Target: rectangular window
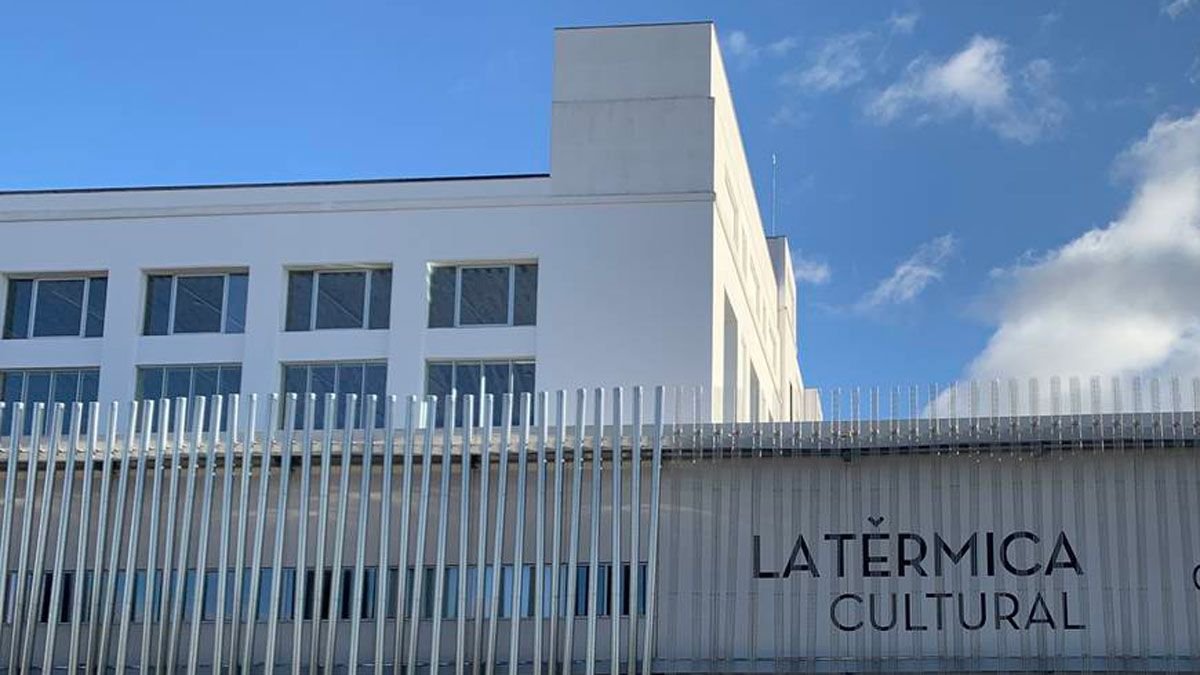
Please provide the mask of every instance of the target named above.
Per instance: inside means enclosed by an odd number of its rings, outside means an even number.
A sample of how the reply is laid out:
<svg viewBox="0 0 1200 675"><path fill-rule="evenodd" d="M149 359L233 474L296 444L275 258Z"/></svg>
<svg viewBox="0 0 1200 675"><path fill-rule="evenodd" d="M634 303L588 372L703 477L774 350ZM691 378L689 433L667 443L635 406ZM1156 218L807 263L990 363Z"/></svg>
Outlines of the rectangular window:
<svg viewBox="0 0 1200 675"><path fill-rule="evenodd" d="M289 272L285 331L303 331L352 328L387 329L390 324L391 286L392 276L390 267L365 270L310 270Z"/></svg>
<svg viewBox="0 0 1200 675"><path fill-rule="evenodd" d="M144 335L160 335L194 333L244 333L248 277L247 273L207 273L209 274L148 275L144 314L143 331Z"/></svg>
<svg viewBox="0 0 1200 675"><path fill-rule="evenodd" d="M353 415L355 428L365 428L363 416L367 396L375 394L378 398L375 424L376 428L383 428L386 410L385 398L387 373L386 364L381 362L325 362L301 364L285 364L283 368L283 391L303 397L310 393L317 395L313 424L314 429L323 429L325 420L325 395L331 393L338 395L334 419L334 428L345 428L346 420L345 396L353 393L359 396ZM298 404L295 423L297 429L304 426L304 406Z"/></svg>
<svg viewBox="0 0 1200 675"><path fill-rule="evenodd" d="M218 394L227 397L232 394L241 392L241 366L236 364L202 364L200 365L144 366L138 368L136 400L150 400L203 397L207 398ZM211 409L207 409L203 423L204 429L208 430ZM222 410L221 428L225 429L228 410ZM186 425L188 429L192 429L192 413L188 411ZM172 430L174 426L174 414L169 423ZM157 416L153 424L157 426Z"/></svg>
<svg viewBox="0 0 1200 675"><path fill-rule="evenodd" d="M472 326L511 326L536 325L538 264L522 264L453 266L436 266L431 268L429 280L429 303L428 328Z"/></svg>
<svg viewBox="0 0 1200 675"><path fill-rule="evenodd" d="M4 339L21 339L62 336L77 337L101 337L103 333L107 278L103 276L68 278L53 277L39 278L13 278L8 280L8 291L3 334Z"/></svg>
<svg viewBox="0 0 1200 675"><path fill-rule="evenodd" d="M439 397L439 404L436 413L436 427L444 426L444 408L441 403L453 390L457 395L456 406L456 426L462 426L462 397L469 394L476 396L476 413L482 416L481 394L494 394L493 415L493 424L501 425L503 412L502 395L508 393L514 394L513 411L513 424L521 421L520 406L520 394L534 392L536 367L534 362L523 360L461 360L456 361L430 361L427 365L425 394Z"/></svg>
<svg viewBox="0 0 1200 675"><path fill-rule="evenodd" d="M0 435L11 433L13 403L23 402L26 406L23 424L24 434L29 434L32 429L33 405L40 402L47 404L43 420L43 432L51 428L53 403L68 404L62 422L62 433L69 431L70 413L70 404L77 402L87 404L98 400L99 369L92 369L20 370L0 371L0 399L8 404L0 421ZM87 414L85 405L81 428L87 430Z"/></svg>

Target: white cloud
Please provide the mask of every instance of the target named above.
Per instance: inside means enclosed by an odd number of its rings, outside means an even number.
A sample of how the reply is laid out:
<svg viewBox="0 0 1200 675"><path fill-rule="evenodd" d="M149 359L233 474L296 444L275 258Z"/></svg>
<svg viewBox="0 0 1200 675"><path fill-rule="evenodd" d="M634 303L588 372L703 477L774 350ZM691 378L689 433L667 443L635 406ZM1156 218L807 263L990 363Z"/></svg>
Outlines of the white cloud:
<svg viewBox="0 0 1200 675"><path fill-rule="evenodd" d="M1194 0L1172 0L1163 5L1162 12L1168 15L1171 19L1175 19L1185 12L1194 2Z"/></svg>
<svg viewBox="0 0 1200 675"><path fill-rule="evenodd" d="M941 61L925 56L911 62L902 78L877 95L867 106L867 114L883 125L910 115L918 124L966 114L1004 138L1030 144L1060 124L1067 107L1053 92L1053 65L1046 59L1032 60L1013 75L1006 63L1007 44L997 39L975 35L963 50Z"/></svg>
<svg viewBox="0 0 1200 675"><path fill-rule="evenodd" d="M795 37L789 36L764 45L760 45L754 42L746 32L741 30L733 30L722 41L725 51L742 66L747 66L758 60L764 54L773 57L781 57L786 55L798 46L798 41Z"/></svg>
<svg viewBox="0 0 1200 675"><path fill-rule="evenodd" d="M844 89L861 81L866 75L862 50L864 43L873 36L868 32L856 32L832 36L823 41L820 46L810 53L804 67L784 74L781 79L783 83L805 92L820 93Z"/></svg>
<svg viewBox="0 0 1200 675"><path fill-rule="evenodd" d="M893 13L887 20L888 25L892 33L899 34L911 34L914 30L920 18L919 12L914 11L904 14L899 14Z"/></svg>
<svg viewBox="0 0 1200 675"><path fill-rule="evenodd" d="M832 276L831 268L827 263L808 258L798 253L793 256L793 263L794 275L797 283L806 283L814 285L822 285L829 282Z"/></svg>
<svg viewBox="0 0 1200 675"><path fill-rule="evenodd" d="M1112 375L1133 372L1200 374L1200 225L1200 113L1186 117L1160 120L1118 160L1118 167L1137 182L1126 210L1113 223L1087 232L1058 249L999 273L999 285L988 303L998 325L985 348L968 366L968 375L976 378L1061 375Z"/></svg>
<svg viewBox="0 0 1200 675"><path fill-rule="evenodd" d="M946 262L957 246L957 240L952 234L946 234L923 244L908 258L899 264L889 276L881 281L858 301L855 306L859 311L869 311L889 305L903 304L911 301L919 295L931 284L942 278Z"/></svg>

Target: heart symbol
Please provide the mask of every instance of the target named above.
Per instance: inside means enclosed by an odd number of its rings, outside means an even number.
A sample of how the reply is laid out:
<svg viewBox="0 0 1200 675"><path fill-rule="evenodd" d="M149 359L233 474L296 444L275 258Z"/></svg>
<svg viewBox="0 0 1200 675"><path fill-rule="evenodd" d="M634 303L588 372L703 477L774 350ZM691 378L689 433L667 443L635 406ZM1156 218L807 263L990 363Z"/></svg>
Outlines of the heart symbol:
<svg viewBox="0 0 1200 675"><path fill-rule="evenodd" d="M878 528L885 518L881 516L871 516L873 517L868 517L868 521L875 527Z"/></svg>

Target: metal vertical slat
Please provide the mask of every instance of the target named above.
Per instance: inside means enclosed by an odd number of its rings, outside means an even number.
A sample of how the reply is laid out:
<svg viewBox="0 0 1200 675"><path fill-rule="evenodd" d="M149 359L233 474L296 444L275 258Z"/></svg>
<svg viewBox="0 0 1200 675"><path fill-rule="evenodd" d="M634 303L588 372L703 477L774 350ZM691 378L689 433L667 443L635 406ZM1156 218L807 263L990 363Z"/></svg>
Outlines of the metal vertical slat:
<svg viewBox="0 0 1200 675"><path fill-rule="evenodd" d="M647 675L653 672L652 661L654 646L654 626L657 595L657 570L662 462L663 410L663 387L657 387L655 392L653 441L650 494L650 505L647 562L648 569L646 594L647 598L647 605L644 635L642 641L642 674Z"/></svg>
<svg viewBox="0 0 1200 675"><path fill-rule="evenodd" d="M317 521L317 533L314 560L314 580L313 621L309 670L310 675L315 675L322 663L320 649L324 611L325 585L324 580L329 498L332 468L332 450L335 413L337 400L335 394L327 394L325 398L323 426L321 472Z"/></svg>
<svg viewBox="0 0 1200 675"><path fill-rule="evenodd" d="M132 536L125 540L123 530L129 471L134 449L140 408L137 400L129 403L125 444L120 466L116 498L113 502L115 510L107 568L103 574L97 567L96 583L104 585L104 604L98 607L94 602L89 629L89 643L85 670L90 673L100 669L107 670L107 658L109 643L109 634L115 597L115 580L119 569L121 548L116 543L126 541L126 546L136 547L136 537ZM117 424L116 417L110 426L107 454L111 455L114 450L115 431ZM102 515L107 513L109 504L105 498ZM101 542L107 542L106 538L98 535ZM103 547L98 546L97 554L102 553ZM98 620L100 624L97 631L94 624Z"/></svg>
<svg viewBox="0 0 1200 675"><path fill-rule="evenodd" d="M436 536L436 556L433 615L430 643L430 661L429 672L433 675L440 671L441 626L443 618L444 591L446 572L446 551L449 508L449 495L451 488L451 474L453 443L453 432L455 421L456 394L452 391L444 400L443 443L439 477L440 481L438 508L438 522Z"/></svg>
<svg viewBox="0 0 1200 675"><path fill-rule="evenodd" d="M241 671L248 672L253 668L254 637L256 624L258 620L258 600L260 592L263 546L265 536L266 518L273 449L276 439L276 431L279 425L280 409L278 394L271 394L266 403L268 409L266 430L261 448L260 473L255 514L256 523L251 554L250 589L247 599L248 606L245 612L245 628L242 646Z"/></svg>
<svg viewBox="0 0 1200 675"><path fill-rule="evenodd" d="M78 458L79 437L82 422L83 404L76 402L71 405L67 454L63 471L64 475L53 557L48 619L44 643L41 673L52 673L57 627L60 616L61 603L59 599L62 594L68 517L70 513L73 495L75 469ZM46 471L56 471L56 466L50 465ZM42 507L48 509L50 504L46 503Z"/></svg>
<svg viewBox="0 0 1200 675"><path fill-rule="evenodd" d="M511 438L513 398L511 392L502 396L502 427L500 443L500 452L497 468L497 490L495 511L492 562L492 587L490 592L485 675L492 675L495 671L495 658L500 610L500 591L502 579L502 565L507 486L507 477Z"/></svg>
<svg viewBox="0 0 1200 675"><path fill-rule="evenodd" d="M201 497L201 520L195 559L195 586L192 596L192 606L187 657L187 674L193 675L197 672L199 656L199 633L205 596L207 554L210 534L212 501L214 487L217 451L220 439L220 423L225 402L222 396L217 395L212 398L209 427L209 437L205 448L204 479ZM199 453L197 449L192 450L192 462L197 462ZM184 518L185 527L191 522L190 518ZM223 600L218 594L217 599L218 605L222 604ZM173 666L175 662L173 658L169 658L167 662ZM183 555L186 560L186 547Z"/></svg>
<svg viewBox="0 0 1200 675"><path fill-rule="evenodd" d="M230 630L228 675L233 675L238 672L240 636L240 627L243 611L243 591L247 542L248 512L251 495L251 481L253 473L253 450L258 437L258 399L256 394L251 394L247 408L247 421L244 434L239 492L239 509L234 567L233 602Z"/></svg>
<svg viewBox="0 0 1200 675"><path fill-rule="evenodd" d="M604 407L604 390L598 387L595 392L593 430L591 501L587 612L587 627L588 631L585 667L585 675L595 675L597 638L599 558L600 526L600 514L602 495L602 458Z"/></svg>
<svg viewBox="0 0 1200 675"><path fill-rule="evenodd" d="M79 664L80 641L86 582L86 574L89 534L91 530L92 496L92 484L99 433L99 403L91 402L88 406L88 431L84 451L84 465L82 471L82 490L79 513L80 523L78 527L73 590L71 601L71 621L67 665L68 675L73 675ZM95 565L93 569L98 571L99 565ZM7 551L2 546L0 551Z"/></svg>
<svg viewBox="0 0 1200 675"><path fill-rule="evenodd" d="M465 675L466 658L465 647L467 611L467 596L470 506L471 484L471 451L474 439L475 400L473 395L466 395L463 401L462 443L460 452L461 470L460 502L459 509L458 587L456 617L455 666L456 675Z"/></svg>
<svg viewBox="0 0 1200 675"><path fill-rule="evenodd" d="M180 595L183 579L173 578L175 547L176 512L180 477L184 455L184 442L187 436L186 424L188 399L180 397L175 399L176 411L175 437L171 454L171 468L167 509L166 529L163 548L162 572L157 621L152 621L148 609L145 624L146 630L145 635L149 636L151 623L155 625L158 631L156 648L151 662L156 671L161 668L165 655L166 641L170 635L171 612L174 599Z"/></svg>
<svg viewBox="0 0 1200 675"><path fill-rule="evenodd" d="M633 389L633 399L630 466L631 478L631 486L629 499L630 509L630 550L629 554L630 568L630 609L628 623L627 654L627 669L629 674L634 675L637 671L639 610L640 561L641 481L642 455L643 388L639 386Z"/></svg>
<svg viewBox="0 0 1200 675"><path fill-rule="evenodd" d="M44 593L44 572L46 541L48 536L49 518L54 490L57 458L61 441L61 430L64 407L62 403L55 403L53 410L48 437L46 463L39 505L38 529L31 572L31 589L26 607L20 662L22 674L30 671L33 643L37 633L40 592Z"/></svg>
<svg viewBox="0 0 1200 675"><path fill-rule="evenodd" d="M173 671L177 667L178 639L182 621L183 601L187 586L188 556L190 548L200 448L202 441L205 414L207 403L205 397L196 397L191 416L193 425L191 439L189 443L187 459L188 466L186 480L183 514L180 523L177 555L178 561L175 565L175 578L168 625L159 627L161 635L167 633L166 652L166 669ZM175 447L176 465L184 456L180 448ZM203 581L202 577L197 580L193 595L200 591ZM194 597L193 602L198 606L202 601L202 597ZM161 657L155 667L163 669ZM202 563L196 571L203 575ZM169 568L164 564L164 575Z"/></svg>
<svg viewBox="0 0 1200 675"><path fill-rule="evenodd" d="M390 558L390 538L395 452L395 414L397 403L397 397L393 395L386 398L384 446L380 494L379 562L377 577L377 589L375 611L374 675L384 675L384 640L387 615L387 600L390 590L389 582ZM405 420L406 428L411 422L411 417Z"/></svg>
<svg viewBox="0 0 1200 675"><path fill-rule="evenodd" d="M335 524L333 556L331 571L330 619L327 626L324 660L324 673L332 673L336 645L337 627L344 602L341 597L346 513L348 505L350 485L350 468L352 461L353 439L357 401L357 394L348 394L345 399L345 409L341 458L341 472L339 476L339 499Z"/></svg>
<svg viewBox="0 0 1200 675"><path fill-rule="evenodd" d="M521 601L524 573L523 559L525 534L524 529L525 524L528 448L530 436L532 397L527 391L521 395L521 433L516 464L517 478L516 511L514 527L513 550L513 581L511 591L510 622L510 636L508 669L509 675L516 675L518 666L520 631L523 609Z"/></svg>
<svg viewBox="0 0 1200 675"><path fill-rule="evenodd" d="M127 543L128 549L124 571L120 612L121 617L117 639L115 670L119 673L124 673L126 669L129 630L134 612L133 595L136 578L140 525L143 518L144 495L147 466L151 449L151 435L156 412L155 401L147 400L144 406L133 502L130 514L130 535ZM101 657L100 666L106 667L106 661ZM102 654L107 642L102 642ZM114 576L119 573L114 570Z"/></svg>
<svg viewBox="0 0 1200 675"><path fill-rule="evenodd" d="M297 511L298 519L297 525L293 612L292 623L293 627L291 661L291 672L295 675L299 675L301 670L305 616L304 610L307 599L307 532L310 511L312 458L312 435L315 415L316 395L308 392L304 399L304 418L303 435L301 443L301 480Z"/></svg>
<svg viewBox="0 0 1200 675"><path fill-rule="evenodd" d="M438 400L436 396L425 396L425 428L423 441L420 503L418 509L416 543L414 551L414 577L406 661L407 665L407 673L414 673L417 663L418 641L421 615L420 608L423 591L424 569L428 507L432 466L432 445Z"/></svg>
<svg viewBox="0 0 1200 675"><path fill-rule="evenodd" d="M564 618L564 624L562 668L563 675L570 675L573 664L573 642L576 614L577 576L581 517L582 482L585 467L584 446L587 392L581 388L576 393L575 422L574 427L575 441L570 509L571 513L568 539L567 590L567 608Z"/></svg>
<svg viewBox="0 0 1200 675"><path fill-rule="evenodd" d="M548 437L548 393L544 391L539 394L536 410L536 417L538 428L536 452L535 519L535 547L533 581L533 601L534 605L533 628L533 672L537 675L541 675L543 667L543 629L542 620L544 602L545 526L546 448Z"/></svg>
<svg viewBox="0 0 1200 675"><path fill-rule="evenodd" d="M623 388L616 387L613 393L612 416L612 446L611 537L609 593L610 597L609 609L610 623L610 671L615 675L619 675L621 666L620 649L622 621L622 577L623 569L621 536L622 504L622 460L623 412Z"/></svg>
<svg viewBox="0 0 1200 675"><path fill-rule="evenodd" d="M368 526L373 445L375 440L377 399L376 395L369 395L366 400L365 413L365 430L361 453L359 498L357 520L358 522L353 583L354 594L351 600L351 628L348 673L355 675L358 669L361 622L364 605L363 597L366 590L365 569L366 546Z"/></svg>
<svg viewBox="0 0 1200 675"><path fill-rule="evenodd" d="M148 544L146 574L146 591L142 603L142 626L138 665L140 674L149 672L151 637L153 627L161 622L155 620L154 601L160 599L160 604L165 598L155 598L160 594L165 597L169 581L165 569L159 581L156 572L161 501L160 496L166 457L169 415L172 411L168 400L160 400L156 452L150 502L150 517L148 525ZM186 406L176 399L174 408L176 441L172 452L177 452L182 445L183 423L181 416ZM169 520L173 521L174 504L172 500ZM137 576L129 579L132 585Z"/></svg>
<svg viewBox="0 0 1200 675"><path fill-rule="evenodd" d="M290 479L294 450L298 397L295 392L286 394L284 422L285 427L282 440L281 457L275 514L275 529L272 546L271 584L269 592L268 625L264 664L264 673L274 673L282 588L283 564L283 551L286 539Z"/></svg>
<svg viewBox="0 0 1200 675"><path fill-rule="evenodd" d="M554 454L553 503L551 514L551 522L553 529L551 540L551 562L549 627L547 644L549 650L547 655L548 675L554 675L557 669L557 652L559 605L561 601L560 592L561 553L563 522L563 473L565 469L564 456L564 444L566 409L566 390L559 390L556 394L556 429Z"/></svg>
<svg viewBox="0 0 1200 675"><path fill-rule="evenodd" d="M0 639L8 618L1 613L6 609L6 601L9 596L8 581L8 563L12 522L16 505L15 495L18 458L20 451L20 440L23 434L23 424L25 412L25 404L18 402L13 405L9 438L10 442L6 464L4 500L0 507L4 511L0 527ZM3 409L0 407L0 419L3 419ZM14 621L11 630L16 631L16 625Z"/></svg>
<svg viewBox="0 0 1200 675"><path fill-rule="evenodd" d="M233 498L234 461L239 420L240 398L238 394L231 394L226 402L226 441L223 458L221 513L218 538L219 542L216 599L217 602L212 642L211 673L220 673L223 666L223 652L226 617L226 599L228 591L229 551Z"/></svg>
<svg viewBox="0 0 1200 675"><path fill-rule="evenodd" d="M29 449L26 456L26 479L22 510L22 525L17 565L15 597L12 604L13 623L10 635L9 664L9 674L17 670L17 660L20 654L22 628L27 623L23 620L26 591L30 589L30 584L26 582L30 543L33 535L33 509L38 469L37 456L40 450L40 446L45 404L38 401L33 407Z"/></svg>
<svg viewBox="0 0 1200 675"><path fill-rule="evenodd" d="M395 608L395 620L393 641L393 672L398 674L403 650L403 639L407 602L407 578L412 481L415 435L423 405L416 396L409 396L406 415L408 422L406 429L403 453L402 485L400 514L401 518L399 537L397 588L397 600Z"/></svg>
<svg viewBox="0 0 1200 675"><path fill-rule="evenodd" d="M473 615L474 621L472 669L472 675L479 675L483 661L482 650L484 639L484 599L487 563L486 559L488 527L489 488L494 400L492 394L484 394L481 400L480 422L483 429L480 454L480 477L476 559L476 578Z"/></svg>

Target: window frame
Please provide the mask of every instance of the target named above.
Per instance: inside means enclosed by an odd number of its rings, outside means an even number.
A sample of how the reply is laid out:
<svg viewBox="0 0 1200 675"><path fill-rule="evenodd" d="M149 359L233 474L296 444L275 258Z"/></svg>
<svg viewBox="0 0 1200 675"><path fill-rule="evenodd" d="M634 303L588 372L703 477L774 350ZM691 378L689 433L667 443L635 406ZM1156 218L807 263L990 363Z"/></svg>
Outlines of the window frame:
<svg viewBox="0 0 1200 675"><path fill-rule="evenodd" d="M25 404L27 420L31 420L33 406L38 403L45 403L46 407L43 419L43 432L48 432L52 419L52 411L55 404L61 402L56 400L56 387L59 375L65 373L75 373L75 393L74 400L70 402L63 402L67 408L63 419L64 431L70 420L70 406L76 403L83 403L84 412L81 418L81 430L86 431L88 424L88 404L98 402L100 366L85 366L10 368L0 368L0 386L7 374L20 373L22 377L20 394L16 400ZM47 400L27 400L30 375L36 373L44 373L48 376ZM97 396L97 401L81 400L80 396L85 374L95 373ZM0 437L8 435L11 430L11 409L6 409L0 417ZM31 434L31 424L26 424L22 434ZM8 394L0 388L0 394Z"/></svg>
<svg viewBox="0 0 1200 675"><path fill-rule="evenodd" d="M523 266L540 267L538 260L518 261L509 262L436 263L430 265L430 269L451 267L455 269L453 322L451 326L427 327L427 329L446 328L465 328L532 327L537 325L536 319L532 324L515 324L516 308L515 304L517 268ZM506 322L500 323L473 323L465 324L461 322L462 291L462 277L464 269L494 269L508 269L508 278ZM535 293L534 302L536 308L537 298Z"/></svg>
<svg viewBox="0 0 1200 675"><path fill-rule="evenodd" d="M88 319L88 311L92 289L93 279L104 279L107 284L108 277L107 273L70 272L59 274L18 274L5 276L4 324L1 328L6 332L9 306L13 299L8 294L9 283L16 281L28 281L32 284L30 292L30 305L25 333L21 336L5 337L0 334L0 339L15 340L50 339L71 339L80 338L87 339L104 338L102 321L101 326L101 334L93 336L86 335ZM84 285L81 301L81 307L77 333L73 335L34 336L39 300L39 284L44 281L56 282L63 281L82 281ZM104 308L107 309L107 291Z"/></svg>
<svg viewBox="0 0 1200 675"><path fill-rule="evenodd" d="M284 307L283 332L297 333L336 330L391 330L390 310L387 327L371 328L371 301L375 272L385 271L391 273L395 272L391 264L370 265L342 267L334 266L308 267L292 267L286 269ZM317 326L317 315L321 275L330 273L356 273L364 275L364 285L362 305L362 321L359 327L321 328ZM309 273L313 275L309 301L309 315L307 328L288 330L287 325L287 312L290 305L290 278L293 273ZM391 300L391 290L389 286L389 304ZM304 363L298 362L291 365L304 365Z"/></svg>
<svg viewBox="0 0 1200 675"><path fill-rule="evenodd" d="M387 389L386 380L389 361L385 358L369 359L320 360L283 361L279 363L280 386L279 391L283 397L295 393L300 401L312 392L313 370L318 367L333 367L335 375L334 386L337 387L337 377L342 366L363 368L362 388L358 394L358 399L354 429L367 429L367 422L365 418L367 394L365 390L367 382L366 369L371 366L382 366L384 375L384 392L377 395L376 430L383 430L385 426L387 403ZM306 369L305 392L292 392L287 385L288 368L301 367ZM312 421L313 429L318 430L318 419L322 431L331 431L323 428L323 410L320 418L316 418ZM298 403L297 412L297 422L301 419L305 411L302 403ZM288 421L281 409L280 418L281 428L287 428ZM344 394L337 394L338 398L337 406L341 406L344 399ZM335 408L335 425L333 429L345 429L336 423L337 413Z"/></svg>
<svg viewBox="0 0 1200 675"><path fill-rule="evenodd" d="M227 331L228 315L231 285L230 276L241 275L247 276L247 306L248 304L248 271L232 269L230 270L195 271L184 272L154 271L145 273L144 295L141 337L162 337L176 335L205 335L224 334L235 335L244 334L246 318L242 317L242 333L232 333ZM214 331L175 333L175 313L178 290L178 279L183 278L217 277L221 277L223 285L220 321L221 329ZM167 311L167 328L165 333L159 334L145 332L150 300L150 281L151 277L171 277L171 288Z"/></svg>
<svg viewBox="0 0 1200 675"><path fill-rule="evenodd" d="M513 417L515 426L519 421L521 415L519 400L516 396L514 371L517 366L532 366L534 379L530 395L537 397L537 360L533 357L512 357L508 358L435 358L425 360L422 387L424 397L432 394L429 389L429 375L431 367L449 365L451 369L450 390L461 393L462 388L458 386L458 374L459 366L478 366L481 374L487 366L505 365L509 371L505 393L514 395ZM486 389L485 378L481 376L479 383L479 393L475 394L476 400L476 415L482 420L483 409L482 402L484 396L490 393ZM440 428L444 427L444 420L440 420L443 410L439 401L439 408L434 412L435 427ZM500 416L501 423L503 414L499 399L494 402L493 418ZM461 404L455 421L456 427L462 427Z"/></svg>

